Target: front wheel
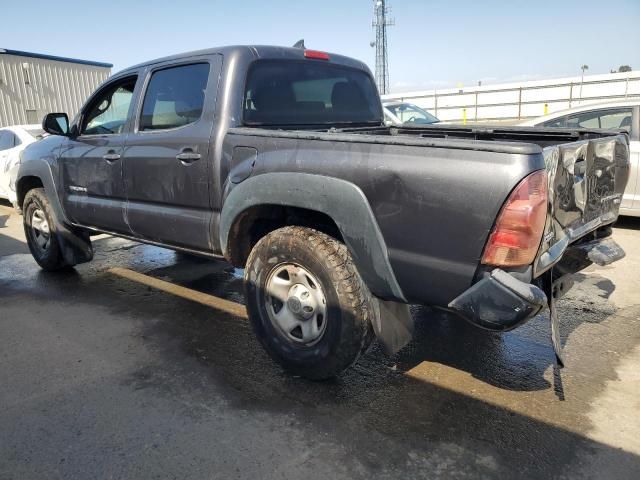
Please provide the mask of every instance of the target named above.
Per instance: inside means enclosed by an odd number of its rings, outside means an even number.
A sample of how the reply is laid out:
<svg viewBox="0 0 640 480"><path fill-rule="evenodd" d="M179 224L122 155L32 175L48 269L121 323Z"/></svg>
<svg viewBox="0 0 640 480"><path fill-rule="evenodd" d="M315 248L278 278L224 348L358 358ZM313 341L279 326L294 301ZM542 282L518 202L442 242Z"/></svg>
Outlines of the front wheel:
<svg viewBox="0 0 640 480"><path fill-rule="evenodd" d="M333 377L352 365L373 340L371 296L356 269L345 245L323 233L312 229L292 226L275 230L261 239L252 250L245 269L245 286L247 306L251 323L259 339L270 355L291 373L316 380Z"/></svg>
<svg viewBox="0 0 640 480"><path fill-rule="evenodd" d="M36 188L29 191L26 195L23 204L23 224L28 246L33 257L43 270L48 271L55 271L68 268L69 266L64 260L58 240L52 228L54 224L50 205L43 188Z"/></svg>

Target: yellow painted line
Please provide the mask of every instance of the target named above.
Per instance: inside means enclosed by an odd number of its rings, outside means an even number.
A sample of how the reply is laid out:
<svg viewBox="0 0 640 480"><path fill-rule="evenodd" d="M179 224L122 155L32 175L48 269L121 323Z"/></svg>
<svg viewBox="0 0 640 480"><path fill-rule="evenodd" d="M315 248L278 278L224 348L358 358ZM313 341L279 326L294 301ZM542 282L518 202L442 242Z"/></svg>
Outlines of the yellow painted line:
<svg viewBox="0 0 640 480"><path fill-rule="evenodd" d="M125 268L116 267L108 269L108 272L115 275L165 292L225 312L244 319L248 318L245 306L241 304L214 296L198 291L177 285L160 279Z"/></svg>

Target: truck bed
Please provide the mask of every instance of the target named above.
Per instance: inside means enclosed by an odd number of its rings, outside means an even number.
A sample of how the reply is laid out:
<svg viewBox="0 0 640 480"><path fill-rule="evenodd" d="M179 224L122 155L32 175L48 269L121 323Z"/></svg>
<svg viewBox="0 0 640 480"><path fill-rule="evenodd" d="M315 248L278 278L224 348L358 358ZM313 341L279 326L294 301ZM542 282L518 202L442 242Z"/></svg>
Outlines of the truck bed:
<svg viewBox="0 0 640 480"><path fill-rule="evenodd" d="M233 127L228 130L228 139L232 145L253 145L261 154L252 175L276 171L296 171L323 175L330 170L333 176L358 184L369 202L386 241L392 266L409 301L442 305L447 297L455 296L469 286L479 273L478 264L490 230L513 186L533 171L546 168L549 173L550 208L549 219L538 261L528 273L530 277L539 275L555 264L569 244L617 218L617 205L628 175L628 138L616 131L590 130L563 130L525 127L505 128L435 126L402 128L384 126L319 129ZM429 288L424 288L424 278L439 279ZM410 235L405 230L409 221L412 225ZM600 169L605 173L597 178L596 169Z"/></svg>
<svg viewBox="0 0 640 480"><path fill-rule="evenodd" d="M389 126L374 128L345 128L331 130L336 132L353 133L399 137L416 137L428 139L463 140L498 142L508 142L529 143L544 147L567 143L616 135L627 132L623 130L577 129L568 129L533 127L471 126L447 125L430 125L426 126Z"/></svg>

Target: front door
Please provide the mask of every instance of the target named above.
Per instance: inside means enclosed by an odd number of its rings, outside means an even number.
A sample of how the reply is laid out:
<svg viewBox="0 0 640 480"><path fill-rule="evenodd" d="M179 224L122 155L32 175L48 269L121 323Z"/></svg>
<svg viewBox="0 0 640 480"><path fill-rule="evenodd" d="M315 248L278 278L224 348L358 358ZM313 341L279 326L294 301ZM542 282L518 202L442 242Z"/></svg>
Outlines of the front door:
<svg viewBox="0 0 640 480"><path fill-rule="evenodd" d="M211 249L210 228L212 212L209 199L210 139L212 130L220 57L216 56L177 65L171 64L159 65L148 73L148 82L139 107L134 130L127 139L123 164L124 183L128 202L126 216L134 235L144 239L192 249L207 251Z"/></svg>
<svg viewBox="0 0 640 480"><path fill-rule="evenodd" d="M137 77L129 76L111 82L95 94L81 114L77 127L78 135L70 138L63 149L60 157L63 206L67 215L73 222L111 232L129 234L130 230L125 222L124 211L125 194L122 176L122 158L132 100Z"/></svg>

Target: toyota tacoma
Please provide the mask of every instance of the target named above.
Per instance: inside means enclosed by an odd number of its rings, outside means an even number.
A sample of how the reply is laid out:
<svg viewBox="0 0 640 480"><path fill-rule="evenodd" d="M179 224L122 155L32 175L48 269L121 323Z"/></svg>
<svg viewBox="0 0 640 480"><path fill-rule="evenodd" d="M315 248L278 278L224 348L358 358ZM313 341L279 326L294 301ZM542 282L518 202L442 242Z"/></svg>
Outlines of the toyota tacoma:
<svg viewBox="0 0 640 480"><path fill-rule="evenodd" d="M144 63L115 74L94 92L71 122L65 113L48 113L42 127L51 135L24 150L16 184L28 245L38 265L50 272L92 260L92 234L106 233L197 255L223 259L244 270L246 304L252 327L266 350L289 372L318 380L335 375L354 363L376 337L387 352L396 352L411 339L413 324L408 304L423 304L447 310L480 327L498 332L513 329L549 306L554 349L562 362L554 301L571 286L571 275L593 263L605 266L625 255L610 236L629 174L629 139L625 131L422 125L387 126L373 77L364 63L350 58L309 49L262 46L235 46L191 52Z"/></svg>

